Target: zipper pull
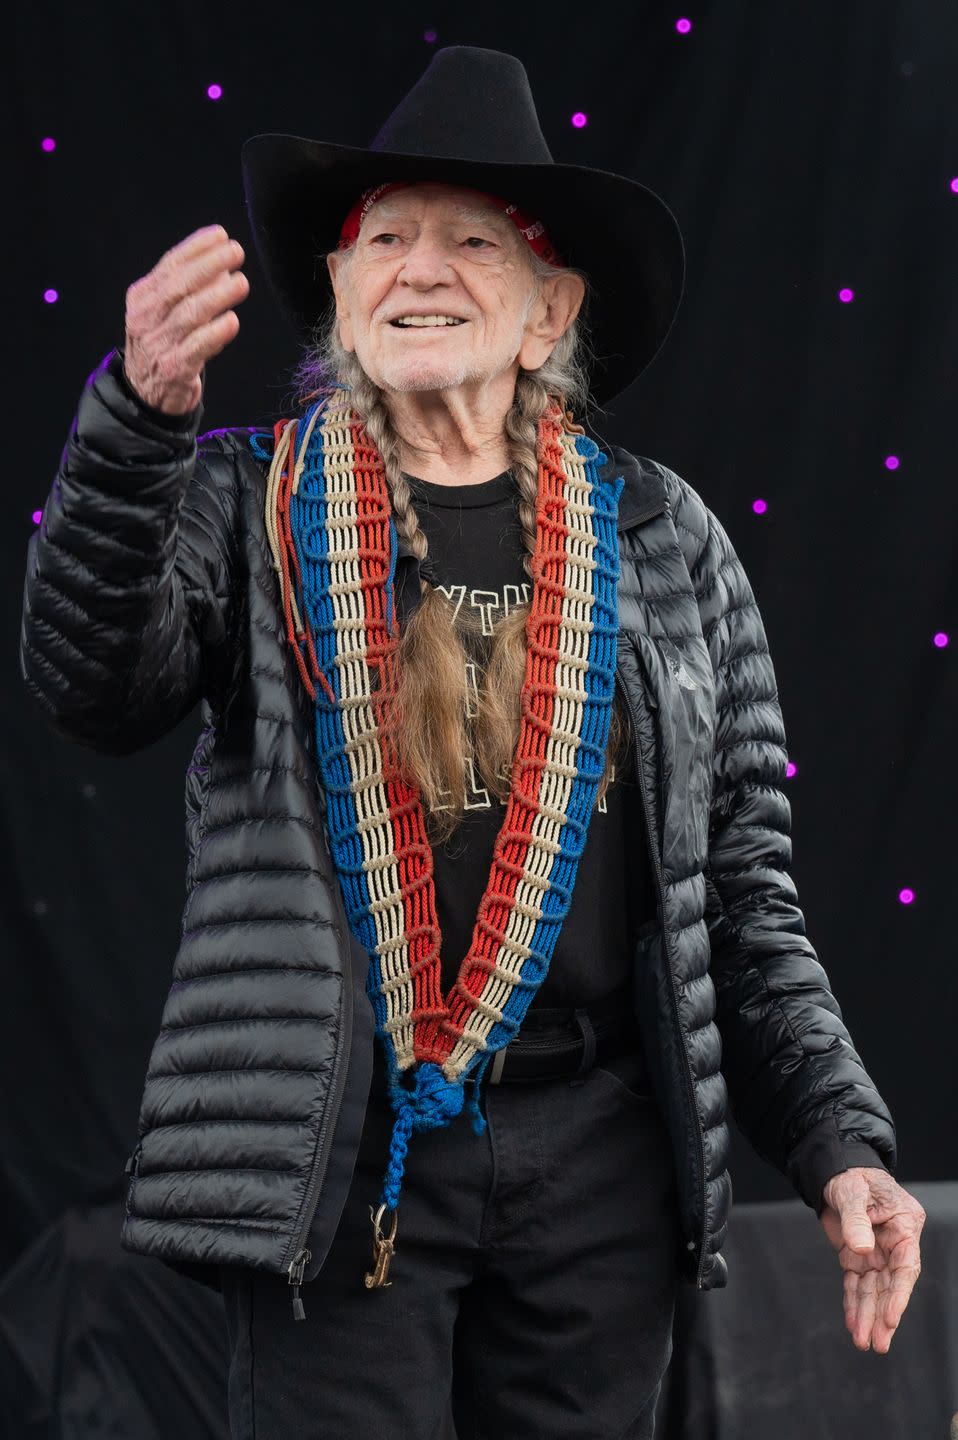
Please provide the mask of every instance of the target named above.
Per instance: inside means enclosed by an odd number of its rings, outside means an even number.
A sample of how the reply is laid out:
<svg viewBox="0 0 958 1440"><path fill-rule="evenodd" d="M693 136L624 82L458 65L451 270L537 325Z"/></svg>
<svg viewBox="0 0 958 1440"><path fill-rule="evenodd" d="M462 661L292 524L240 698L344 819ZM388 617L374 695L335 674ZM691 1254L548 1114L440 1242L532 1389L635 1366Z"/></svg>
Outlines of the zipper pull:
<svg viewBox="0 0 958 1440"><path fill-rule="evenodd" d="M125 1166L125 1174L129 1177L126 1189L125 1206L125 1211L128 1217L132 1214L132 1197L136 1179L138 1174L138 1166L143 1142L138 1142L133 1152L127 1160Z"/></svg>
<svg viewBox="0 0 958 1440"><path fill-rule="evenodd" d="M311 1257L311 1252L308 1248L298 1252L288 1267L289 1281L293 1288L292 1300L293 1318L298 1321L305 1319L305 1311L303 1303L300 1297L300 1287L302 1283L306 1266Z"/></svg>

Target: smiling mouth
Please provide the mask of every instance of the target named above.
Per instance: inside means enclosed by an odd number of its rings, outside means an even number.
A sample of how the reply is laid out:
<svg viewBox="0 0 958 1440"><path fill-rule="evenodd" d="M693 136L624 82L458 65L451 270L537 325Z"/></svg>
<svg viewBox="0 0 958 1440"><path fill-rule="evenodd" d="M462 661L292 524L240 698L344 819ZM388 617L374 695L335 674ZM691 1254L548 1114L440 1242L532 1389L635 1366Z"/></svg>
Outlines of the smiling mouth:
<svg viewBox="0 0 958 1440"><path fill-rule="evenodd" d="M457 324L429 325L402 325L395 321L388 322L390 328L403 332L445 332L462 328L469 321L463 320Z"/></svg>

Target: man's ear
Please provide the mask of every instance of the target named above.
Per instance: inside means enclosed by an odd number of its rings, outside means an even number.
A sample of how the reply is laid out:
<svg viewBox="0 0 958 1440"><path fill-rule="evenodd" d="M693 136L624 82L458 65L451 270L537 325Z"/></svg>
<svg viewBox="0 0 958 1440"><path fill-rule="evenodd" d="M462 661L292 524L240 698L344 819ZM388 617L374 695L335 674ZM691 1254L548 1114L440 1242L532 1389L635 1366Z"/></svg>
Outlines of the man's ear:
<svg viewBox="0 0 958 1440"><path fill-rule="evenodd" d="M332 284L339 326L340 341L346 351L354 351L352 331L346 300L346 284L344 266L344 257L338 250L327 253L326 262Z"/></svg>
<svg viewBox="0 0 958 1440"><path fill-rule="evenodd" d="M527 370L535 370L545 363L558 341L576 318L585 297L585 282L579 274L560 272L545 279L540 294L533 309L533 316L528 323L518 357L520 365Z"/></svg>

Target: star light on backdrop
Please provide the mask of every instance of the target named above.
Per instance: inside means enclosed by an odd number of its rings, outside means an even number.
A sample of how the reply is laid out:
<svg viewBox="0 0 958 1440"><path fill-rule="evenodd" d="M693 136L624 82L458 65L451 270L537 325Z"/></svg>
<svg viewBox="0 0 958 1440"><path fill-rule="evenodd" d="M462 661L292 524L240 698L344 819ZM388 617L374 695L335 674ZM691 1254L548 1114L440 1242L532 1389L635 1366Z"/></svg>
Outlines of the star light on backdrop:
<svg viewBox="0 0 958 1440"><path fill-rule="evenodd" d="M570 125L578 131L588 127L589 118L586 112L578 110L570 114ZM765 516L768 511L768 502L760 497L752 500L751 509L755 516ZM839 289L836 293L838 301L843 304L851 304L855 298L855 292L848 286ZM681 35L691 34L692 21L685 16L675 21L675 31ZM217 83L210 83L205 92L210 101L219 101L223 95L223 87ZM897 895L900 903L909 905L915 902L915 891L911 888L902 888ZM45 136L40 143L43 153L53 153L57 148L57 140L51 136ZM949 635L940 631L933 636L933 645L940 650L949 646ZM885 457L884 465L887 470L894 471L900 467L900 457L890 454ZM42 293L44 302L51 305L59 300L57 289L49 288ZM423 40L429 45L435 44L438 38L437 30L430 28L423 31ZM786 768L786 777L790 779L797 775L798 766L789 759ZM958 194L958 175L948 181L950 193ZM39 509L32 512L33 525L40 525L44 511Z"/></svg>

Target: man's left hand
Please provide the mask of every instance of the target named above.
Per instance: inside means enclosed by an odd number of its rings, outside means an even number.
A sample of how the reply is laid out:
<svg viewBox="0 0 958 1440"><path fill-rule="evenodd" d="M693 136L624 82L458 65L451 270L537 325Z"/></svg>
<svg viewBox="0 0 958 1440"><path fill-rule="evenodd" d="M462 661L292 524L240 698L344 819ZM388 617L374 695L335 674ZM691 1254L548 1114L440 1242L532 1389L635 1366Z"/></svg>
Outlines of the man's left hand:
<svg viewBox="0 0 958 1440"><path fill-rule="evenodd" d="M844 1303L845 1323L857 1348L886 1354L921 1270L919 1239L927 1214L919 1202L898 1184L890 1173L880 1168L854 1167L830 1177L823 1190L825 1205L820 1218L828 1239L838 1252L844 1275Z"/></svg>

